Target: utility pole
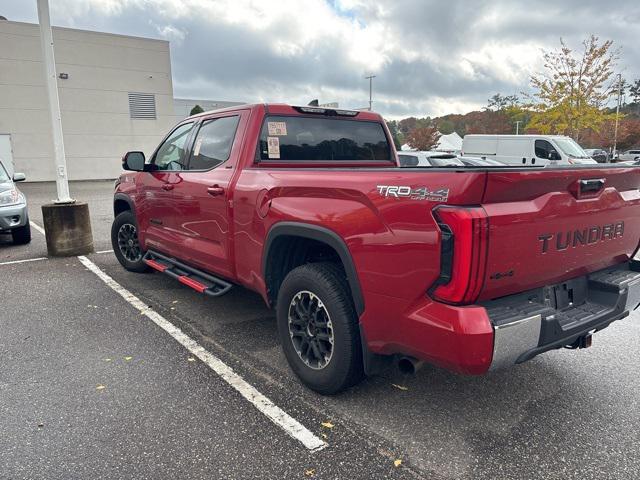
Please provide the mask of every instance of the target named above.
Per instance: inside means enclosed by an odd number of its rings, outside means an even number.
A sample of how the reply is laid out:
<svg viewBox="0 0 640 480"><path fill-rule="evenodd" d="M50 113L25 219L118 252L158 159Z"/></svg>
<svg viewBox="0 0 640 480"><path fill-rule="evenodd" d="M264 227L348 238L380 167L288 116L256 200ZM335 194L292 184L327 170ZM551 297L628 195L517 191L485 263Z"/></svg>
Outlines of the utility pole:
<svg viewBox="0 0 640 480"><path fill-rule="evenodd" d="M519 124L523 122L521 121L517 121L515 122L516 124L516 135L519 135Z"/></svg>
<svg viewBox="0 0 640 480"><path fill-rule="evenodd" d="M49 9L48 0L37 0L37 4L43 60L45 68L45 84L48 96L54 151L54 158L57 194L57 199L53 202L57 204L73 203L69 193L68 179L64 146L60 108L55 67L54 48Z"/></svg>
<svg viewBox="0 0 640 480"><path fill-rule="evenodd" d="M616 116L614 134L614 143L613 147L612 158L615 158L617 151L617 139L619 119L619 113L621 101L621 95L622 79L621 74L618 74L618 93L616 111Z"/></svg>
<svg viewBox="0 0 640 480"><path fill-rule="evenodd" d="M54 152L54 158L57 198L53 203L42 205L42 219L44 227L48 255L53 256L74 256L83 255L94 251L88 204L84 202L77 202L70 197L62 128L61 115L57 85L54 54L54 48L49 9L48 0L37 0L37 4L45 79L45 85L48 97Z"/></svg>
<svg viewBox="0 0 640 480"><path fill-rule="evenodd" d="M371 76L365 76L364 78L369 80L369 111L373 110L372 109L372 80L377 76L373 75L369 75Z"/></svg>

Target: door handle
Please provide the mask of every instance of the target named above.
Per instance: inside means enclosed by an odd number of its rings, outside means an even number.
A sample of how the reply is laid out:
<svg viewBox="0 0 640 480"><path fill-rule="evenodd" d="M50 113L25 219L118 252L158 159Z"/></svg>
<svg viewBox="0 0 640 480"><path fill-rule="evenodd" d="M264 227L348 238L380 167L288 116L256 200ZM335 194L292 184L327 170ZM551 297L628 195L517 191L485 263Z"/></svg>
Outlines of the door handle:
<svg viewBox="0 0 640 480"><path fill-rule="evenodd" d="M219 186L220 185L214 185L212 186L207 188L207 192L212 196L218 196L224 194L224 188Z"/></svg>
<svg viewBox="0 0 640 480"><path fill-rule="evenodd" d="M174 185L172 184L166 183L162 185L162 189L168 191L173 189L174 187Z"/></svg>
<svg viewBox="0 0 640 480"><path fill-rule="evenodd" d="M604 188L605 183L605 179L589 179L585 180L580 180L580 193L594 193L598 192Z"/></svg>

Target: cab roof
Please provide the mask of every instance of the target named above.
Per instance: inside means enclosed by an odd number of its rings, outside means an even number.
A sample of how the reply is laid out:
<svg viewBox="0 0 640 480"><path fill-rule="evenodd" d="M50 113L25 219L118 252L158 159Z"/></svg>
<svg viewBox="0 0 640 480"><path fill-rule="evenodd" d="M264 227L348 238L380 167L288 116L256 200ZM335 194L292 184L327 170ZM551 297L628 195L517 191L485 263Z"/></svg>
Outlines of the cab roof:
<svg viewBox="0 0 640 480"><path fill-rule="evenodd" d="M231 112L250 109L251 110L263 108L267 114L284 115L320 115L337 116L345 118L351 118L357 120L382 121L381 115L377 113L365 110L355 110L335 108L308 106L297 106L280 103L269 103L259 104L256 103L252 104L247 104L239 105L208 111L193 115L184 120L194 119L209 115L214 112L219 113Z"/></svg>

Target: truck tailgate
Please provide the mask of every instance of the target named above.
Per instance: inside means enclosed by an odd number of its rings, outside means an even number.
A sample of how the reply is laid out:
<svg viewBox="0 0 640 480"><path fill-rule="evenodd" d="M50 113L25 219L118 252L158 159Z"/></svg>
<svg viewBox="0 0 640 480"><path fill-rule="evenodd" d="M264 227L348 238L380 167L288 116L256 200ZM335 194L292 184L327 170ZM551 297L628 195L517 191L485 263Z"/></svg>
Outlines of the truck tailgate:
<svg viewBox="0 0 640 480"><path fill-rule="evenodd" d="M488 248L485 281L479 300L487 300L543 286L557 283L629 260L637 249L640 237L640 168L605 167L601 168L579 168L503 171L488 172L482 205L489 218Z"/></svg>

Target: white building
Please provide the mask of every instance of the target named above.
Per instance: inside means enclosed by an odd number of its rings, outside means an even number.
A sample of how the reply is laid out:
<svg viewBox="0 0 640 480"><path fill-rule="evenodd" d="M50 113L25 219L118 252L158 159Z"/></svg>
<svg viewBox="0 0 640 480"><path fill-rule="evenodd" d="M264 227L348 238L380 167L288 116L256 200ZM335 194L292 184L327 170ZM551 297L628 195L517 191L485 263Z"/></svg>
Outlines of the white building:
<svg viewBox="0 0 640 480"><path fill-rule="evenodd" d="M181 109L189 100L177 100L174 105L169 45L168 41L57 27L53 27L56 67L67 164L70 180L116 178L121 173L121 157L127 150L142 150L149 156L172 125L189 114ZM38 25L0 20L0 154L6 163L13 163L16 171L24 172L29 181L54 180L53 146ZM231 102L214 102L197 100L206 111L212 103L225 104ZM11 154L12 160L5 159Z"/></svg>
<svg viewBox="0 0 640 480"><path fill-rule="evenodd" d="M139 149L150 152L173 122L173 95L169 43L165 41L54 27L53 31L56 65L67 164L70 179L96 179L116 177L122 169L120 159L126 150ZM10 137L15 169L25 172L29 181L54 180L53 150L38 25L0 20L0 134Z"/></svg>
<svg viewBox="0 0 640 480"><path fill-rule="evenodd" d="M437 145L432 149L437 151L451 153L459 154L461 152L463 140L456 131L452 133L447 135L442 135L439 137Z"/></svg>

